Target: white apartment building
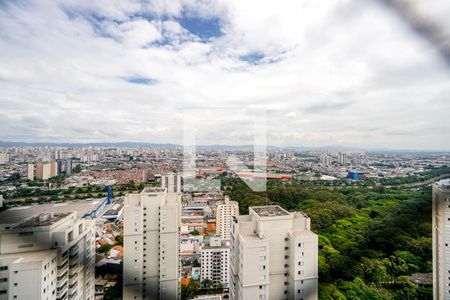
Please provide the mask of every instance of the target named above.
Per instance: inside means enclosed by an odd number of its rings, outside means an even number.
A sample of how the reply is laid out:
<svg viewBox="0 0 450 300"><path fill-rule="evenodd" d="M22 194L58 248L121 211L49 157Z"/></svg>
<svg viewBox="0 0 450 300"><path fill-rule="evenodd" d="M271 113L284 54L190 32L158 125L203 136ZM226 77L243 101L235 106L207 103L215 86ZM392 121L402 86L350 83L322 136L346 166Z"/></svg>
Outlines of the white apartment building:
<svg viewBox="0 0 450 300"><path fill-rule="evenodd" d="M76 218L76 213L47 213L34 216L11 228L7 227L0 232L0 300L25 299L59 300L68 299L87 300L95 299L95 234L94 221Z"/></svg>
<svg viewBox="0 0 450 300"><path fill-rule="evenodd" d="M177 174L166 174L161 176L161 188L165 189L169 192L179 193L182 192L181 176Z"/></svg>
<svg viewBox="0 0 450 300"><path fill-rule="evenodd" d="M155 188L142 191L140 194L130 194L125 197L124 218L124 258L123 299L179 299L179 284L180 264L179 259L180 237L181 193L168 192L167 189Z"/></svg>
<svg viewBox="0 0 450 300"><path fill-rule="evenodd" d="M34 164L28 164L27 167L27 179L30 180L34 180L35 176L34 168Z"/></svg>
<svg viewBox="0 0 450 300"><path fill-rule="evenodd" d="M2 152L0 152L0 164L5 164L9 162L9 154Z"/></svg>
<svg viewBox="0 0 450 300"><path fill-rule="evenodd" d="M233 216L239 216L239 207L237 201L230 201L229 197L226 195L223 202L217 202L216 213L216 233L220 235L224 239L230 240L231 220Z"/></svg>
<svg viewBox="0 0 450 300"><path fill-rule="evenodd" d="M205 242L201 247L200 253L201 253L200 259L201 263L201 281L208 279L212 281L215 286L221 284L224 288L228 288L229 284L229 274L230 252L230 242L227 240L223 240L218 236L211 236L209 241Z"/></svg>
<svg viewBox="0 0 450 300"><path fill-rule="evenodd" d="M338 156L338 163L341 164L347 164L348 162L347 154L345 153L339 153Z"/></svg>
<svg viewBox="0 0 450 300"><path fill-rule="evenodd" d="M324 154L320 155L320 162L323 164L328 166L331 165L332 160L331 156L327 155L328 154Z"/></svg>
<svg viewBox="0 0 450 300"><path fill-rule="evenodd" d="M432 221L433 259L433 299L439 300L450 299L450 179L445 179L433 184L432 195Z"/></svg>
<svg viewBox="0 0 450 300"><path fill-rule="evenodd" d="M230 293L231 299L240 300L267 299L284 300L282 299L313 300L318 299L318 236L310 230L310 218L300 212L290 213L279 206L260 206L249 208L249 215L243 215L233 218L231 234Z"/></svg>

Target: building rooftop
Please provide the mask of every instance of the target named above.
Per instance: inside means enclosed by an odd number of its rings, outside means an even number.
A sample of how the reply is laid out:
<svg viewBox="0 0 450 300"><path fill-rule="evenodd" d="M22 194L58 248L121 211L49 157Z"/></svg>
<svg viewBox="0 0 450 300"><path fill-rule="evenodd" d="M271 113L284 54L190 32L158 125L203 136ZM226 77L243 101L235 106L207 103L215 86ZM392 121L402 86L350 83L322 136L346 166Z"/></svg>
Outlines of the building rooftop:
<svg viewBox="0 0 450 300"><path fill-rule="evenodd" d="M437 182L436 181L436 185L437 185L441 187L450 188L450 179L443 179L441 180Z"/></svg>
<svg viewBox="0 0 450 300"><path fill-rule="evenodd" d="M285 216L290 215L289 212L277 205L274 205L270 206L259 206L253 207L255 206L250 207L253 211L261 217L270 217Z"/></svg>
<svg viewBox="0 0 450 300"><path fill-rule="evenodd" d="M43 257L47 256L56 256L57 249L52 249L50 250L45 250L26 252L17 253L3 254L0 257L0 262L4 264L8 263L26 263L37 262L42 261Z"/></svg>
<svg viewBox="0 0 450 300"><path fill-rule="evenodd" d="M147 187L141 192L144 193L162 193L166 191L166 189L161 187Z"/></svg>
<svg viewBox="0 0 450 300"><path fill-rule="evenodd" d="M66 201L65 202L59 203L36 204L27 206L19 206L10 208L1 212L0 213L0 225L18 224L26 219L42 213L52 212L56 214L57 213L76 212L78 219L82 217L87 213L95 209L100 203L104 199L94 199L90 200Z"/></svg>
<svg viewBox="0 0 450 300"><path fill-rule="evenodd" d="M43 226L49 226L54 224L58 222L71 214L71 212L65 212L63 213L42 213L38 215L32 217L19 224L16 228L31 228Z"/></svg>
<svg viewBox="0 0 450 300"><path fill-rule="evenodd" d="M124 206L123 203L116 203L112 205L103 215L118 215L121 210L122 210Z"/></svg>

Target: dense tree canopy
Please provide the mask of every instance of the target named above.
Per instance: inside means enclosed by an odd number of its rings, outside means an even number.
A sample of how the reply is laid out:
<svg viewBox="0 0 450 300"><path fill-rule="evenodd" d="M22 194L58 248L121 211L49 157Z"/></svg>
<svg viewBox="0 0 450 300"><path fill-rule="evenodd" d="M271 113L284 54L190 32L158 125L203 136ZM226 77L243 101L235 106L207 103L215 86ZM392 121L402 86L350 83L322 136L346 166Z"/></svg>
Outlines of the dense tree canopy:
<svg viewBox="0 0 450 300"><path fill-rule="evenodd" d="M321 186L303 186L294 182L268 181L267 192L254 193L238 178L222 177L222 183L226 194L239 203L241 213L247 213L250 205L278 204L287 209L304 211L311 219L312 228L319 236L319 278L320 282L319 295L321 299L432 299L432 289L417 288L411 281L408 276L415 272L431 272L432 263L431 212L431 188L411 190L377 188L373 189L354 187L332 189Z"/></svg>

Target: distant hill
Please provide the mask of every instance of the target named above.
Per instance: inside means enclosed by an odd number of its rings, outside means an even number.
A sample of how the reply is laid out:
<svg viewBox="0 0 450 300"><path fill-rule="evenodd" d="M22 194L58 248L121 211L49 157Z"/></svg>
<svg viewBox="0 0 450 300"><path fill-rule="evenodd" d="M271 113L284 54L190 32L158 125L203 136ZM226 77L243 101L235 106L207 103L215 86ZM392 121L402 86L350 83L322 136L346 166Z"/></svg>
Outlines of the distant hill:
<svg viewBox="0 0 450 300"><path fill-rule="evenodd" d="M0 147L6 148L11 147L64 147L71 148L100 147L123 148L153 147L154 148L171 148L182 147L179 145L168 143L161 143L163 144L155 143L131 142L122 142L100 143L60 143L38 142L16 142L0 141Z"/></svg>

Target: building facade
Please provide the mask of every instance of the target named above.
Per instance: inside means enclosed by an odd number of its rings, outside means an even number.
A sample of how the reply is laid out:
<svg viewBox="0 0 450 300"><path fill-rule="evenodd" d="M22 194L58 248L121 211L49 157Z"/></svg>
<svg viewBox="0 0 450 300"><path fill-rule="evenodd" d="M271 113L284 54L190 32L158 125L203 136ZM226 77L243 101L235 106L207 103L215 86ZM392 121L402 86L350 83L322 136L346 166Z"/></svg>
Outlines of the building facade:
<svg viewBox="0 0 450 300"><path fill-rule="evenodd" d="M215 286L221 285L225 288L228 288L229 284L229 273L230 251L230 242L227 240L223 240L218 236L211 236L210 239L201 246L200 254L201 268L201 280L211 280Z"/></svg>
<svg viewBox="0 0 450 300"><path fill-rule="evenodd" d="M177 174L166 174L161 176L161 188L165 189L169 192L178 193L182 192L181 176Z"/></svg>
<svg viewBox="0 0 450 300"><path fill-rule="evenodd" d="M50 177L54 177L59 175L57 169L57 161L53 160L51 161L50 162Z"/></svg>
<svg viewBox="0 0 450 300"><path fill-rule="evenodd" d="M91 300L95 299L95 232L94 221L77 218L75 213L45 213L30 218L11 228L7 227L0 232L0 300L19 299L53 300L66 299Z"/></svg>
<svg viewBox="0 0 450 300"><path fill-rule="evenodd" d="M0 152L0 164L7 164L9 161L9 155L8 153Z"/></svg>
<svg viewBox="0 0 450 300"><path fill-rule="evenodd" d="M36 177L37 179L46 180L50 178L51 176L51 166L49 162L45 162L39 161L36 164Z"/></svg>
<svg viewBox="0 0 450 300"><path fill-rule="evenodd" d="M348 161L347 154L345 153L339 153L338 156L338 163L344 165L348 163Z"/></svg>
<svg viewBox="0 0 450 300"><path fill-rule="evenodd" d="M66 161L66 166L65 171L67 176L70 176L72 173L72 161L69 157Z"/></svg>
<svg viewBox="0 0 450 300"><path fill-rule="evenodd" d="M216 233L222 237L220 238L229 240L230 238L231 220L233 216L239 216L239 207L237 201L230 201L229 197L225 195L224 201L217 202L216 215Z"/></svg>
<svg viewBox="0 0 450 300"><path fill-rule="evenodd" d="M123 299L179 299L179 285L180 263L179 259L180 237L181 193L168 192L167 189L159 188L145 190L139 194L130 194L125 197L124 218L124 260Z"/></svg>
<svg viewBox="0 0 450 300"><path fill-rule="evenodd" d="M446 299L450 299L450 179L446 179L433 184L432 193L432 226L433 230L432 234L433 246L433 299L441 300Z"/></svg>
<svg viewBox="0 0 450 300"><path fill-rule="evenodd" d="M243 215L233 218L231 234L230 293L231 299L247 300L260 299L281 299L314 300L318 299L318 237L310 229L310 219L304 214L300 212L290 213L278 206L259 206L249 208L249 215Z"/></svg>
<svg viewBox="0 0 450 300"><path fill-rule="evenodd" d="M33 180L35 179L34 164L28 164L27 167L27 179L29 180Z"/></svg>

